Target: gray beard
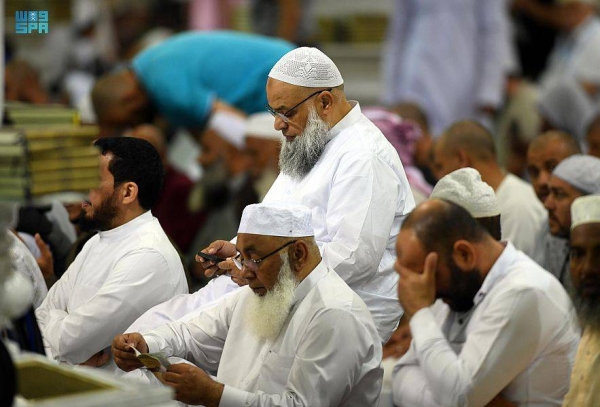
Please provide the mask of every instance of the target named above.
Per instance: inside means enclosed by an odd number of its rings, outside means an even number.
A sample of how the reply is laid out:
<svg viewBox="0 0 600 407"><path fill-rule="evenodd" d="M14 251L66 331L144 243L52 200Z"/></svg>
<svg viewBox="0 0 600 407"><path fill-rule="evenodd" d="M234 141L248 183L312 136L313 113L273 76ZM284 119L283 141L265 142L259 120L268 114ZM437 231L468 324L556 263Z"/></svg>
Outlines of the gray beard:
<svg viewBox="0 0 600 407"><path fill-rule="evenodd" d="M279 166L282 173L296 180L300 180L306 176L317 163L323 152L328 141L328 133L331 127L318 116L315 106L311 106L306 126L300 135L296 137L291 142L284 139L281 146L279 158Z"/></svg>
<svg viewBox="0 0 600 407"><path fill-rule="evenodd" d="M600 330L600 301L596 298L589 299L582 297L579 293L575 292L571 288L570 294L580 322L583 327L588 327L596 330Z"/></svg>
<svg viewBox="0 0 600 407"><path fill-rule="evenodd" d="M252 293L245 305L245 313L244 318L249 331L256 337L264 339L273 340L277 338L289 314L291 305L294 297L294 292L298 282L290 267L288 253L281 253L280 256L282 263L279 274L277 283L262 297Z"/></svg>

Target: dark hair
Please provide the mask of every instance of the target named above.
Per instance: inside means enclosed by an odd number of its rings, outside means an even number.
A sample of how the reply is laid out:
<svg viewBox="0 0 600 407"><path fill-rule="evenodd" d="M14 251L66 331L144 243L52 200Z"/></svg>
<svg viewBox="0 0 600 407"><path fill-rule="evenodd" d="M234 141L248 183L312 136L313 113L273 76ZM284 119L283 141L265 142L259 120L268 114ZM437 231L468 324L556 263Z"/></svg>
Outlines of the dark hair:
<svg viewBox="0 0 600 407"><path fill-rule="evenodd" d="M473 243L481 242L488 234L478 221L473 218L465 209L460 206L445 200L435 200L443 204L430 207L426 210L416 210L410 213L402 225L402 229L409 228L414 230L416 235L426 252L434 251L438 253L441 259L448 259L452 253L454 243L459 240L466 240Z"/></svg>
<svg viewBox="0 0 600 407"><path fill-rule="evenodd" d="M161 158L155 148L146 140L129 137L111 137L98 139L93 145L100 149L102 155L112 154L113 156L109 163L108 168L114 178L114 186L116 187L125 182L134 182L138 187L138 200L143 209L150 209L154 206L158 199L161 191L164 175L164 169Z"/></svg>
<svg viewBox="0 0 600 407"><path fill-rule="evenodd" d="M495 240L500 241L501 239L501 216L497 214L496 216L475 218L479 223Z"/></svg>

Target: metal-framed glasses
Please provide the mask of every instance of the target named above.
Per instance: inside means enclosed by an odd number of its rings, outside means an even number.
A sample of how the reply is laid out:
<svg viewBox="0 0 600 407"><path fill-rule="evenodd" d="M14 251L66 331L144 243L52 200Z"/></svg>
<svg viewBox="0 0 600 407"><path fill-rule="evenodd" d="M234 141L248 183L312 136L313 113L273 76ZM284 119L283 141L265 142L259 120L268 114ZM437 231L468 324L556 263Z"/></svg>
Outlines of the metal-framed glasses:
<svg viewBox="0 0 600 407"><path fill-rule="evenodd" d="M232 259L237 268L242 269L242 267L246 267L249 271L256 272L258 269L258 265L264 260L270 256L280 251L286 247L292 244L297 242L297 240L293 240L288 242L282 246L268 254L260 258L255 260L251 259L240 260L241 254L239 253Z"/></svg>
<svg viewBox="0 0 600 407"><path fill-rule="evenodd" d="M275 117L277 117L284 121L284 122L289 123L290 121L289 114L290 116L291 112L311 98L321 93L326 91L331 92L334 88L327 88L314 92L297 104L284 112L279 112L277 111L267 104L265 107L268 111L270 113Z"/></svg>

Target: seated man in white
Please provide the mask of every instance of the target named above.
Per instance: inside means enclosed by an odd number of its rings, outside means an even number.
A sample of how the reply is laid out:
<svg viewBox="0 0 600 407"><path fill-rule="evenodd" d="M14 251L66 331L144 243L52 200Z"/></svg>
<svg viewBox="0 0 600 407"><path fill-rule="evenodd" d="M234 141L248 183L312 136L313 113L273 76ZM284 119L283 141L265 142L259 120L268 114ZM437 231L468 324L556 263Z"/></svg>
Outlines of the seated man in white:
<svg viewBox="0 0 600 407"><path fill-rule="evenodd" d="M134 346L141 352L163 352L168 356L188 357L195 365L173 363L163 375L163 382L175 389L176 399L184 403L211 406L377 406L382 378L380 340L372 318L364 303L333 270L324 264L315 241L310 210L302 205L288 203L252 204L244 210L238 233L237 246L240 253L236 260L249 284L233 295L226 298L218 305L187 322L177 321L145 334L133 333L117 336L113 342L112 350L117 366L127 371L141 367L130 346ZM215 381L206 374L216 375Z"/></svg>
<svg viewBox="0 0 600 407"><path fill-rule="evenodd" d="M569 296L555 277L543 269L511 244L496 241L462 207L446 201L432 199L418 206L405 221L397 241L396 269L400 276L398 295L408 317L412 340L409 349L395 367L393 381L394 404L401 406L485 406L492 401L506 403L502 405L543 406L560 406L569 386L569 378L579 340L579 330Z"/></svg>
<svg viewBox="0 0 600 407"><path fill-rule="evenodd" d="M66 272L53 286L36 313L49 356L68 363L101 366L109 360L108 350L115 335L121 333L148 309L177 295L189 291L180 257L150 210L159 196L164 170L158 153L147 141L133 138L104 138L94 144L101 150L98 187L90 191L89 200L83 208L89 221L96 222L99 233L88 241Z"/></svg>

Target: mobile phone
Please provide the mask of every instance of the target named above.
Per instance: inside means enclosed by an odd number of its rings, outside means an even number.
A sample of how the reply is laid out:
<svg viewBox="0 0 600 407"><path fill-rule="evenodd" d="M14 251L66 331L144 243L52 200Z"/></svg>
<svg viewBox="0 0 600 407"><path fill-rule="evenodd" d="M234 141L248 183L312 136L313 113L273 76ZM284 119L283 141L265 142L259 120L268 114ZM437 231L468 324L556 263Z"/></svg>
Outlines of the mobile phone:
<svg viewBox="0 0 600 407"><path fill-rule="evenodd" d="M226 260L225 258L222 258L215 255L205 253L201 251L198 251L196 254L201 257L207 260L213 261L216 264L222 262Z"/></svg>

